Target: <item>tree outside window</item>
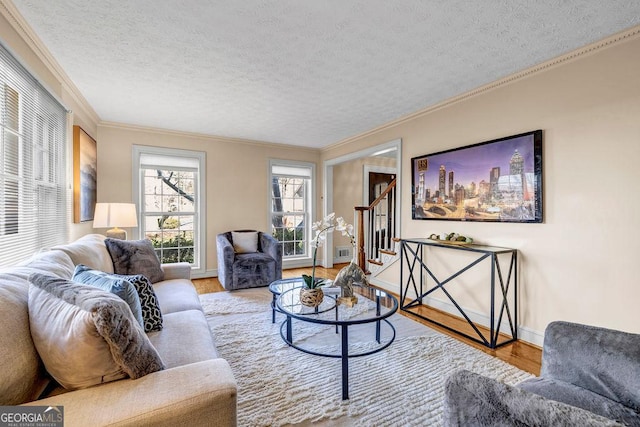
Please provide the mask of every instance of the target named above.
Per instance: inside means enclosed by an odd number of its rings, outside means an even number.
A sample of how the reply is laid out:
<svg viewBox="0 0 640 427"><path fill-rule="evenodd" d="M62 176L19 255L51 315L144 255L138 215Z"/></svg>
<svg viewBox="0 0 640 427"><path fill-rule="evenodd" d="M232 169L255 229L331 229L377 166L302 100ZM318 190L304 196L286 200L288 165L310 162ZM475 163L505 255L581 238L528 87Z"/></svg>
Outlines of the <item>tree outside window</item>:
<svg viewBox="0 0 640 427"><path fill-rule="evenodd" d="M144 236L150 239L162 263L187 262L193 264L195 260L195 233L196 171L156 169L145 168L143 174L144 202Z"/></svg>

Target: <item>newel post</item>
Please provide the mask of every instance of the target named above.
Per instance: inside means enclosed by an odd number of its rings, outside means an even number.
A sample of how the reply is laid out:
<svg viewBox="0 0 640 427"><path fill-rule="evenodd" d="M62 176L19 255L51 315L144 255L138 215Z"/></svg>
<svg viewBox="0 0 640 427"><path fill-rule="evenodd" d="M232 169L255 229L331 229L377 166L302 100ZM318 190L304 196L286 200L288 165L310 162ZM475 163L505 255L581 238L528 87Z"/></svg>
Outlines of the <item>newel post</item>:
<svg viewBox="0 0 640 427"><path fill-rule="evenodd" d="M363 212L369 209L368 207L357 207L353 208L357 211L358 231L358 238L357 242L358 254L358 265L362 270L366 272L366 261L365 252L364 245L365 247L364 228L364 221Z"/></svg>

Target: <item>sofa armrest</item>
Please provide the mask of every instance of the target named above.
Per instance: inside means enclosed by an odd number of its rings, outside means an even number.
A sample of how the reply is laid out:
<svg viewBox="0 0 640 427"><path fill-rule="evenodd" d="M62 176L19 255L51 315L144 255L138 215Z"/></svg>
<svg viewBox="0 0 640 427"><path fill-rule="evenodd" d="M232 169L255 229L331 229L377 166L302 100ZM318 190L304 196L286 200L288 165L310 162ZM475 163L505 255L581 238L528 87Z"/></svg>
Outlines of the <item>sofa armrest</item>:
<svg viewBox="0 0 640 427"><path fill-rule="evenodd" d="M445 385L444 414L445 426L453 427L474 426L538 426L542 427L571 426L621 426L623 425L585 410L559 402L547 399L543 397L465 370L454 372L447 380Z"/></svg>
<svg viewBox="0 0 640 427"><path fill-rule="evenodd" d="M144 426L237 426L236 402L237 386L230 367L224 359L212 359L204 361L156 372L135 380L126 379L67 393L28 403L29 406L37 405L64 406L64 419L66 427L102 426L106 425L139 427Z"/></svg>
<svg viewBox="0 0 640 427"><path fill-rule="evenodd" d="M276 262L275 268L276 270L276 280L282 278L282 246L280 242L271 235L263 232L259 232L260 240L260 245L262 252L267 254L273 258Z"/></svg>
<svg viewBox="0 0 640 427"><path fill-rule="evenodd" d="M222 285L225 286L232 280L232 273L233 263L235 259L235 251L232 244L223 233L217 235L216 239L217 259L218 263L217 267L218 273L218 278Z"/></svg>
<svg viewBox="0 0 640 427"><path fill-rule="evenodd" d="M164 273L164 280L177 279L185 279L190 280L191 276L191 265L187 262L177 262L179 263L161 264L161 267Z"/></svg>
<svg viewBox="0 0 640 427"><path fill-rule="evenodd" d="M640 412L640 342L640 334L636 334L580 324L557 321L548 325L545 332L541 376L572 384L598 394Z"/></svg>

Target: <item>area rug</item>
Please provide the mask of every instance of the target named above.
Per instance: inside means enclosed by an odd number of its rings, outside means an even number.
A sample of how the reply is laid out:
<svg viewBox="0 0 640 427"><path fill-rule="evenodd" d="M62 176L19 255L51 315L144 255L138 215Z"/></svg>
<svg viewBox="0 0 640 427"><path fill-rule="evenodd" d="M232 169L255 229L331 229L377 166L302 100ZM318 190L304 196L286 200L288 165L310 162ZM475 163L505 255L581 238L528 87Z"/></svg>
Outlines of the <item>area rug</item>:
<svg viewBox="0 0 640 427"><path fill-rule="evenodd" d="M442 426L444 386L447 377L456 370L467 369L512 385L532 376L531 375L454 339L436 332L398 313L390 319L398 332L397 339L386 349L374 355L349 359L349 400L341 401L341 365L339 359L313 356L287 346L280 337L280 325L285 316L280 314L275 325L271 323L270 293L265 288L202 295L201 299L220 355L229 362L238 383L238 426L279 426L318 423L324 426ZM294 337L297 342L308 340L311 347L334 353L339 353L339 339L333 339L334 329L304 322L294 322ZM369 333L350 334L350 351L366 350L372 344L368 341Z"/></svg>

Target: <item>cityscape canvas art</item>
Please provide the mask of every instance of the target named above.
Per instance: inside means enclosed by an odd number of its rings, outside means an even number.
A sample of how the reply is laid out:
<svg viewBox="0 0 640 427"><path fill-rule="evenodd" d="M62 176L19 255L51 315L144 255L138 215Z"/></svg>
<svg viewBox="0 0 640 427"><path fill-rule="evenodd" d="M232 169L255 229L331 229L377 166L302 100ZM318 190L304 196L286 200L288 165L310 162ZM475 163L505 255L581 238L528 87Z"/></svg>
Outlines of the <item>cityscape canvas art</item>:
<svg viewBox="0 0 640 427"><path fill-rule="evenodd" d="M422 220L439 220L540 223L542 219L542 130L537 130L521 134L418 157L412 158L412 218Z"/></svg>

